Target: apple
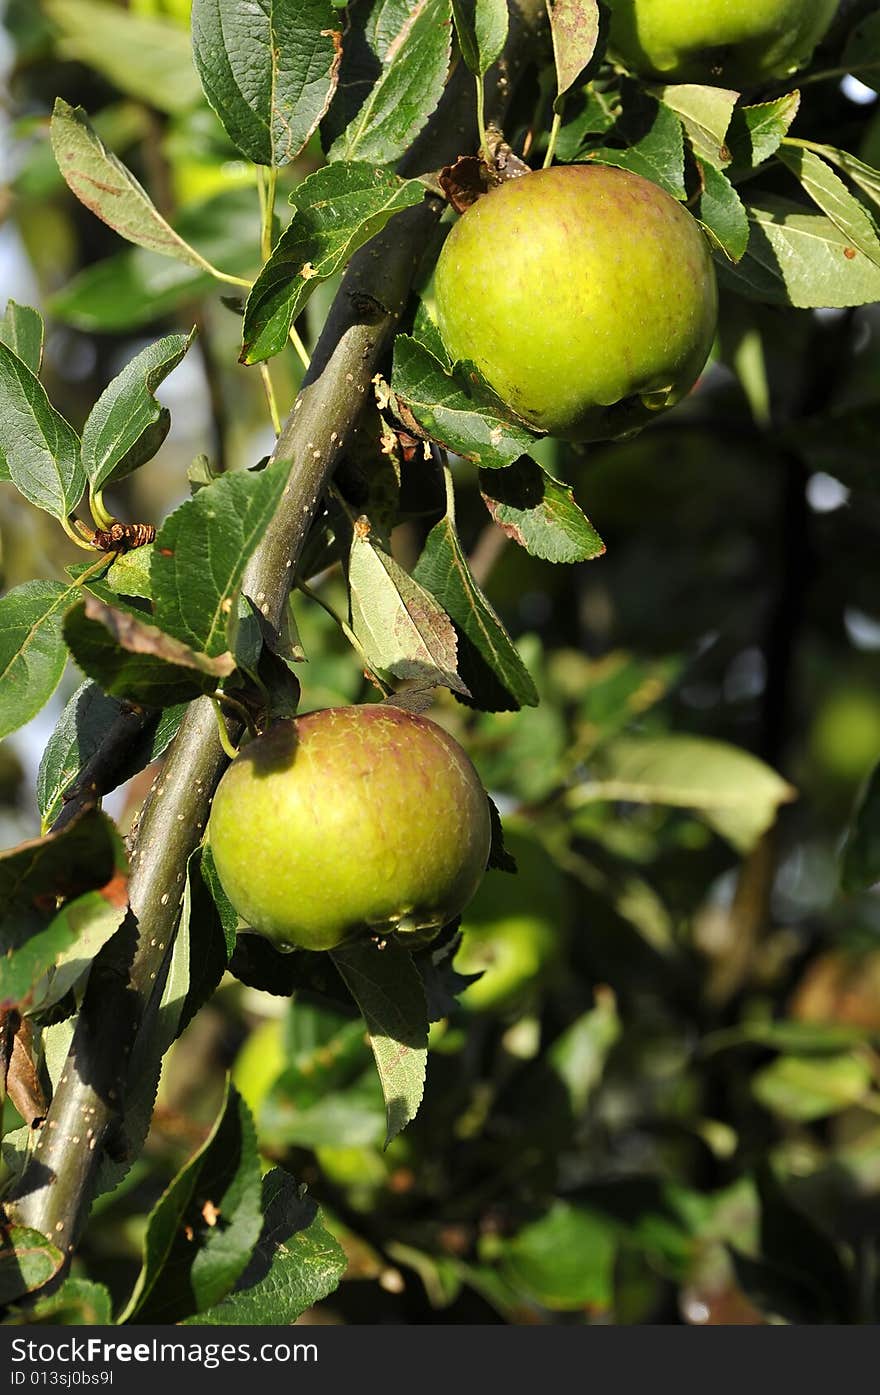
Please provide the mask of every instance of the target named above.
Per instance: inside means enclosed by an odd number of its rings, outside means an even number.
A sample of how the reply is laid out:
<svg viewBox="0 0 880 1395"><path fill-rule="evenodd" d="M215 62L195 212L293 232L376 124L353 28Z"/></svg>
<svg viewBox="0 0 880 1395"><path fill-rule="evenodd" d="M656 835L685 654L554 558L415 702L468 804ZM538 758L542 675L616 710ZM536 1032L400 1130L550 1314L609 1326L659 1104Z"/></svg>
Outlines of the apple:
<svg viewBox="0 0 880 1395"><path fill-rule="evenodd" d="M454 968L461 974L481 973L481 977L465 989L460 998L465 1008L479 1012L507 1012L524 1007L544 982L550 969L559 960L567 929L567 902L564 876L545 848L525 825L510 825L505 821L505 845L517 861L516 875L491 870L462 918L462 941L454 960Z"/></svg>
<svg viewBox="0 0 880 1395"><path fill-rule="evenodd" d="M329 950L361 932L414 933L440 928L461 912L478 887L487 864L491 835L488 799L469 758L452 737L430 720L390 704L325 709L280 723L244 747L223 776L213 801L208 834L220 883L243 921L284 949Z"/></svg>
<svg viewBox="0 0 880 1395"><path fill-rule="evenodd" d="M606 0L611 9L610 50L632 70L671 82L718 84L739 89L786 77L807 62L827 30L837 10L839 0L686 0Z"/></svg>
<svg viewBox="0 0 880 1395"><path fill-rule="evenodd" d="M574 441L610 439L634 432L686 395L702 370L713 343L717 316L717 288L708 246L696 222L678 202L652 182L627 171L599 165L571 165L534 172L502 184L472 205L454 226L441 251L434 279L439 332L451 360L472 362L501 399L532 428Z"/></svg>

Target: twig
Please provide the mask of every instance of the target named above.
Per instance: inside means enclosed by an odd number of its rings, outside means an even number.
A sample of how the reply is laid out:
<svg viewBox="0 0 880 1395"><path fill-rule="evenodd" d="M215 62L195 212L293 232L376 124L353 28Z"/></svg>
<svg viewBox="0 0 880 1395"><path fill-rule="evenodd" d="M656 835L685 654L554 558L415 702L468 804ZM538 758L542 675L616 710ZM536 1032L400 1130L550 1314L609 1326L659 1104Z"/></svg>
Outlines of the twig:
<svg viewBox="0 0 880 1395"><path fill-rule="evenodd" d="M42 1232L70 1253L87 1215L99 1163L121 1111L126 1083L148 1062L151 1019L162 988L178 919L187 861L202 839L214 790L225 767L210 697L191 703L143 811L132 851L129 918L93 965L70 1051L37 1146L7 1208L18 1222ZM243 587L277 633L297 566L319 500L368 394L377 363L401 314L424 249L444 205L433 197L396 217L391 228L368 244L352 261L323 330L301 392L279 436L274 457L292 461L291 477L281 504L247 570ZM474 119L460 106L462 86L453 79L437 112L406 163L408 172L445 163L462 149ZM512 26L513 42L520 45L538 6L524 0Z"/></svg>

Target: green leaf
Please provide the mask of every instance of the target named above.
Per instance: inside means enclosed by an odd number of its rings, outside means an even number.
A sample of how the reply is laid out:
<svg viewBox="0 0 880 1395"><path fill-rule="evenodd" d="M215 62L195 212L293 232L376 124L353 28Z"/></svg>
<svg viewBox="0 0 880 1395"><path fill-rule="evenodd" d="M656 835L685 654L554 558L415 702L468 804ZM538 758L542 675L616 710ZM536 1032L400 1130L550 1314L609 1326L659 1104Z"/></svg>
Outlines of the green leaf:
<svg viewBox="0 0 880 1395"><path fill-rule="evenodd" d="M235 601L247 561L260 541L286 487L291 467L290 462L281 460L260 471L225 474L184 503L165 520L157 536L151 562L151 580L157 625L167 634L214 658L229 651L231 624L235 618ZM258 604L266 598L254 597Z"/></svg>
<svg viewBox="0 0 880 1395"><path fill-rule="evenodd" d="M234 671L234 661L229 653L213 657L195 651L157 628L91 597L68 611L64 622L64 635L75 661L88 676L95 679L107 693L149 707L168 707L214 690L218 680Z"/></svg>
<svg viewBox="0 0 880 1395"><path fill-rule="evenodd" d="M518 1235L504 1245L501 1264L501 1274L513 1287L544 1307L557 1311L577 1311L586 1307L603 1310L611 1307L614 1293L614 1266L617 1248L611 1223L600 1213L556 1199L546 1215L523 1228Z"/></svg>
<svg viewBox="0 0 880 1395"><path fill-rule="evenodd" d="M106 815L93 808L86 810L66 825L64 829L24 843L0 854L0 921L6 934L14 928L17 912L36 906L53 908L56 898L74 896L106 886L114 876L118 858L119 840L115 825ZM7 947L15 942L14 932L4 942Z"/></svg>
<svg viewBox="0 0 880 1395"><path fill-rule="evenodd" d="M154 544L149 543L118 555L112 564L105 578L108 588L121 596L144 599L152 602L151 568Z"/></svg>
<svg viewBox="0 0 880 1395"><path fill-rule="evenodd" d="M725 174L707 161L700 161L700 169L703 187L694 213L708 234L711 240L731 262L736 263L742 259L748 246L750 233L748 217L744 206L735 188Z"/></svg>
<svg viewBox="0 0 880 1395"><path fill-rule="evenodd" d="M609 1054L620 1037L622 1030L614 994L606 987L595 990L595 1007L581 1016L554 1041L548 1052L547 1058L551 1067L565 1085L575 1114L582 1114L602 1077Z"/></svg>
<svg viewBox="0 0 880 1395"><path fill-rule="evenodd" d="M61 32L59 56L80 62L95 70L122 92L166 113L184 112L197 102L200 94L186 32L178 25L156 17L138 14L95 0L43 0L43 9Z"/></svg>
<svg viewBox="0 0 880 1395"><path fill-rule="evenodd" d="M385 1146L415 1117L423 1097L427 1057L427 1008L421 979L408 952L392 938L381 948L372 943L353 945L332 952L333 961L359 1006L366 1022L385 1101L387 1126Z"/></svg>
<svg viewBox="0 0 880 1395"><path fill-rule="evenodd" d="M548 474L530 457L522 456L516 463L504 469L490 470L480 469L479 476L481 493L490 513L503 532L535 556L556 563L569 563L593 559L605 553L605 545L577 504L570 486Z"/></svg>
<svg viewBox="0 0 880 1395"><path fill-rule="evenodd" d="M394 173L367 163L336 163L311 174L290 195L296 211L261 271L249 295L244 317L242 362L252 364L276 354L286 345L290 327L317 286L341 269L354 252L380 231L395 213L422 202L426 190L418 180L400 180Z"/></svg>
<svg viewBox="0 0 880 1395"><path fill-rule="evenodd" d="M59 1249L38 1232L18 1226L12 1226L4 1232L3 1245L0 1249L0 1305L7 1304L45 1286L61 1269L65 1258Z"/></svg>
<svg viewBox="0 0 880 1395"><path fill-rule="evenodd" d="M508 29L508 0L452 0L452 9L461 55L471 72L482 77L500 55L506 41Z"/></svg>
<svg viewBox="0 0 880 1395"><path fill-rule="evenodd" d="M455 692L468 693L457 673L457 639L452 623L438 602L413 579L375 539L366 520L358 520L353 529L348 565L352 628L370 664L380 673L400 680L417 679L447 686Z"/></svg>
<svg viewBox="0 0 880 1395"><path fill-rule="evenodd" d="M507 710L538 704L537 690L502 622L472 577L452 520L447 516L432 529L414 572L415 579L434 595L455 623L459 633L458 671L478 705L488 710Z"/></svg>
<svg viewBox="0 0 880 1395"><path fill-rule="evenodd" d="M437 106L447 77L451 52L451 0L409 0L403 4L390 0L381 0L370 19L376 36L374 52L382 67L358 111L328 152L331 160L364 160L390 165L408 149ZM382 24L386 17L395 23Z"/></svg>
<svg viewBox="0 0 880 1395"><path fill-rule="evenodd" d="M3 343L0 347L0 420L3 436L2 448L7 476L25 498L57 519L66 519L80 501L86 483L81 463L79 438L74 430L50 403L44 388L30 368Z"/></svg>
<svg viewBox="0 0 880 1395"><path fill-rule="evenodd" d="M116 875L99 891L90 891L72 900L57 913L46 928L33 934L21 945L0 958L0 1007L15 1007L21 1012L47 1008L58 1002L85 976L100 949L122 924L127 908L125 857L120 843L118 850L119 868Z"/></svg>
<svg viewBox="0 0 880 1395"><path fill-rule="evenodd" d="M242 0L194 0L192 11L193 54L205 94L233 143L253 162L279 168L297 157L325 114L336 87L341 50L342 34L330 0L266 0L258 5Z"/></svg>
<svg viewBox="0 0 880 1395"><path fill-rule="evenodd" d="M600 32L599 8L595 0L547 0L546 7L549 15L551 34L557 80L557 96L562 97L571 87L593 58Z"/></svg>
<svg viewBox="0 0 880 1395"><path fill-rule="evenodd" d="M799 109L801 97L797 90L772 101L753 105L738 106L734 112L727 136L727 144L737 171L744 173L756 168L775 154L794 121Z"/></svg>
<svg viewBox="0 0 880 1395"><path fill-rule="evenodd" d="M719 170L730 162L731 156L726 139L736 105L739 99L739 93L721 88L688 84L662 87L658 92L661 102L673 111L683 123L697 157L707 160Z"/></svg>
<svg viewBox="0 0 880 1395"><path fill-rule="evenodd" d="M217 288L216 279L198 263L170 262L167 256L139 247L126 249L83 270L49 300L49 309L57 318L87 332L128 332L170 315L179 308ZM237 275L246 275L253 270L259 245L259 217L252 189L232 189L196 205L186 207L175 221L184 243L196 242L212 262Z"/></svg>
<svg viewBox="0 0 880 1395"><path fill-rule="evenodd" d="M209 270L204 259L176 233L158 211L147 193L121 161L106 148L91 126L83 109L74 107L57 97L51 123L52 146L61 173L74 195L99 218L125 239L139 246L183 262L202 271Z"/></svg>
<svg viewBox="0 0 880 1395"><path fill-rule="evenodd" d="M589 149L588 159L634 172L654 182L676 199L683 200L687 197L684 174L684 141L681 123L676 113L667 106L656 101L628 82L622 87L627 99L624 108L609 134L621 142L620 147L608 145Z"/></svg>
<svg viewBox="0 0 880 1395"><path fill-rule="evenodd" d="M222 918L213 896L209 879L202 871L203 849L197 849L189 859L181 916L181 925L186 929L189 953L189 969L187 994L181 1009L177 1032L178 1036L214 992L225 972L235 945L235 928L230 930Z"/></svg>
<svg viewBox="0 0 880 1395"><path fill-rule="evenodd" d="M778 153L779 160L792 171L804 189L844 236L851 246L861 251L876 265L880 265L880 239L874 222L863 206L849 191L843 182L816 152L796 146L784 144Z"/></svg>
<svg viewBox="0 0 880 1395"><path fill-rule="evenodd" d="M230 1326L290 1325L309 1308L326 1297L338 1286L347 1266L346 1256L339 1244L324 1228L316 1205L284 1170L276 1167L264 1176L262 1186L263 1229L251 1260L232 1293L218 1305L187 1321Z"/></svg>
<svg viewBox="0 0 880 1395"><path fill-rule="evenodd" d="M39 374L42 358L44 330L42 318L39 312L31 307L20 305L10 298L3 316L0 320L0 342L6 345L26 366L34 376Z"/></svg>
<svg viewBox="0 0 880 1395"><path fill-rule="evenodd" d="M621 738L602 750L599 778L576 787L569 797L575 808L597 799L681 807L694 810L741 853L748 853L775 821L780 806L795 797L795 791L774 770L746 751L719 741L682 734L668 734L664 736Z"/></svg>
<svg viewBox="0 0 880 1395"><path fill-rule="evenodd" d="M841 887L846 894L856 894L868 890L880 880L880 766L876 766L862 793L841 854Z"/></svg>
<svg viewBox="0 0 880 1395"><path fill-rule="evenodd" d="M140 1275L119 1322L173 1323L212 1308L229 1293L247 1265L262 1228L259 1156L251 1116L235 1088L229 1084L222 1108L204 1144L175 1177L149 1216Z"/></svg>
<svg viewBox="0 0 880 1395"><path fill-rule="evenodd" d="M800 205L772 195L764 195L747 209L750 225L749 249L737 267L720 266L721 279L740 293L770 304L792 305L801 308L842 308L880 301L880 268L854 246L827 217L805 211Z"/></svg>
<svg viewBox="0 0 880 1395"><path fill-rule="evenodd" d="M398 335L395 341L391 388L422 431L461 457L488 468L500 468L511 464L535 445L536 435L523 424L513 419L508 409L495 399L477 371L470 365L454 377L421 343L407 335Z"/></svg>
<svg viewBox="0 0 880 1395"><path fill-rule="evenodd" d="M792 1121L809 1122L829 1116L859 1104L869 1092L872 1081L870 1066L865 1059L850 1053L844 1055L820 1057L781 1056L752 1077L752 1091L759 1103L772 1112Z"/></svg>
<svg viewBox="0 0 880 1395"><path fill-rule="evenodd" d="M236 933L239 923L239 916L224 892L217 873L210 845L207 841L201 848L200 875L210 893L220 920L230 957L234 951L236 944Z"/></svg>
<svg viewBox="0 0 880 1395"><path fill-rule="evenodd" d="M109 483L124 478L156 454L170 429L170 412L156 401L154 394L156 388L181 361L193 341L194 331L188 336L177 334L161 339L134 357L122 372L106 387L90 412L82 432L82 461L92 492L100 492Z"/></svg>
<svg viewBox="0 0 880 1395"><path fill-rule="evenodd" d="M857 186L875 206L880 206L880 171L858 159L849 152L822 145L813 148L823 159L841 169Z"/></svg>
<svg viewBox="0 0 880 1395"><path fill-rule="evenodd" d="M38 1298L36 1302L17 1312L14 1308L4 1317L4 1326L27 1325L87 1326L102 1325L109 1326L112 1321L112 1306L111 1295L104 1285L80 1278L68 1278L55 1292Z"/></svg>
<svg viewBox="0 0 880 1395"><path fill-rule="evenodd" d="M110 697L95 683L88 681L80 686L68 701L43 753L37 776L36 795L44 829L54 823L64 805L64 795L76 781L81 771L101 748L109 730L115 723L129 721L134 728L134 713L116 698ZM163 753L175 735L185 708L180 705L167 709L151 720L127 749L125 755L113 772L113 784L104 786L108 791L129 779Z"/></svg>
<svg viewBox="0 0 880 1395"><path fill-rule="evenodd" d="M66 666L68 655L62 631L63 614L75 589L56 582L35 580L25 583L6 594L0 601L0 739L24 724L39 712L55 691Z"/></svg>

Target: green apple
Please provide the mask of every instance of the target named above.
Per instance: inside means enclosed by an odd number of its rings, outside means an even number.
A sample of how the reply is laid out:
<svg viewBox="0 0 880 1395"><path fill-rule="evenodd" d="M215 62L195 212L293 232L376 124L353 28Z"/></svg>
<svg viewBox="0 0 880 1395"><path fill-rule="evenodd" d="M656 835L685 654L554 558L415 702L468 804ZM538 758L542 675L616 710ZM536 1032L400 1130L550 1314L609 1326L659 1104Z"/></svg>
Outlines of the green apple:
<svg viewBox="0 0 880 1395"><path fill-rule="evenodd" d="M717 84L735 88L749 87L787 76L805 64L830 25L838 7L838 0L606 0L611 9L610 51L634 71L672 82Z"/></svg>
<svg viewBox="0 0 880 1395"><path fill-rule="evenodd" d="M482 976L461 993L461 1001L465 1007L478 1012L511 1011L524 1005L546 979L547 973L559 958L567 928L565 877L543 846L526 827L505 825L505 845L517 860L517 874L490 871L462 919L462 941L453 964L461 975L481 972Z"/></svg>
<svg viewBox="0 0 880 1395"><path fill-rule="evenodd" d="M283 948L330 950L360 932L416 932L440 927L461 912L476 890L487 865L491 835L488 799L470 760L458 744L437 724L395 706L380 704L326 709L280 723L247 745L225 773L215 795L209 825L209 838L220 883L242 919Z"/></svg>
<svg viewBox="0 0 880 1395"><path fill-rule="evenodd" d="M574 441L609 439L635 431L687 394L708 359L716 327L718 291L706 240L692 216L660 187L634 173L599 165L573 165L535 172L505 183L474 203L455 224L441 251L434 279L440 334L451 359L473 362L499 397L533 428Z"/></svg>

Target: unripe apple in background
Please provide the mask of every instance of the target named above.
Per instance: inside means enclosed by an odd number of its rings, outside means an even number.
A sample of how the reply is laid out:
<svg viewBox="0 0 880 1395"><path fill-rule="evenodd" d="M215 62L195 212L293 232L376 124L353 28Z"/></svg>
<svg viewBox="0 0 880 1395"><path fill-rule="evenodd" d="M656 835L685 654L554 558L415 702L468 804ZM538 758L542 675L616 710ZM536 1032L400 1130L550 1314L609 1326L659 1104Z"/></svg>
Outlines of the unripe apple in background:
<svg viewBox="0 0 880 1395"><path fill-rule="evenodd" d="M439 331L451 359L473 362L500 398L533 428L576 441L610 439L636 430L687 394L704 366L713 343L717 314L717 288L708 246L695 220L678 202L652 182L630 172L598 165L571 165L535 172L505 183L474 203L455 224L441 251L434 278Z"/></svg>
<svg viewBox="0 0 880 1395"><path fill-rule="evenodd" d="M830 25L838 7L838 0L605 0L611 9L610 51L635 72L675 83L706 83L735 88L746 88L791 74L807 62Z"/></svg>
<svg viewBox="0 0 880 1395"><path fill-rule="evenodd" d="M540 989L564 948L568 925L568 904L564 874L527 826L505 821L505 846L518 862L516 875L491 871L462 917L462 943L455 956L454 967L461 974L481 973L481 977L465 989L460 998L464 1008L479 1012L510 1012L524 1008Z"/></svg>
<svg viewBox="0 0 880 1395"><path fill-rule="evenodd" d="M488 862L491 834L488 798L466 753L442 728L425 718L388 704L326 709L279 724L246 746L225 773L214 796L208 836L220 882L242 919L283 948L330 950L360 932L413 932L439 928L460 913L478 887Z"/></svg>

